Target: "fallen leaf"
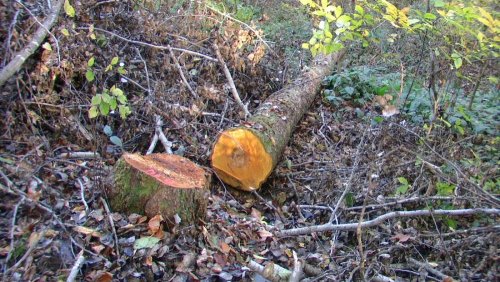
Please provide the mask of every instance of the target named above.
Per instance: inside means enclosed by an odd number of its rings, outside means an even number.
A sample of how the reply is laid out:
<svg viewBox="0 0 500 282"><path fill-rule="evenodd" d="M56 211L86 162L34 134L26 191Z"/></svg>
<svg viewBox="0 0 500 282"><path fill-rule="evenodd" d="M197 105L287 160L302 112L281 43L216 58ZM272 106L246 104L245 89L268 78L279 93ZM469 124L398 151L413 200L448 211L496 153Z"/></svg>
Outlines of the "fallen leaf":
<svg viewBox="0 0 500 282"><path fill-rule="evenodd" d="M155 245L161 240L155 237L142 237L134 242L134 249L137 250L147 248L151 248L155 246Z"/></svg>
<svg viewBox="0 0 500 282"><path fill-rule="evenodd" d="M108 272L101 272L99 273L98 273L94 281L99 282L111 282L113 279L113 274L112 274Z"/></svg>
<svg viewBox="0 0 500 282"><path fill-rule="evenodd" d="M82 226L76 226L72 229L75 231L82 234L86 235L90 235L93 237L100 238L102 235L97 231L91 228L86 227Z"/></svg>
<svg viewBox="0 0 500 282"><path fill-rule="evenodd" d="M227 254L231 251L231 247L226 243L224 241L220 241L220 247L221 251L225 254Z"/></svg>
<svg viewBox="0 0 500 282"><path fill-rule="evenodd" d="M383 110L382 113L383 116L386 117L390 117L394 115L398 114L401 112L395 107L397 106L391 105L386 105Z"/></svg>
<svg viewBox="0 0 500 282"><path fill-rule="evenodd" d="M150 234L154 235L154 234L158 233L159 229L160 231L162 227L162 224L161 224L164 219L163 219L162 215L158 214L149 220L148 225L149 230Z"/></svg>
<svg viewBox="0 0 500 282"><path fill-rule="evenodd" d="M392 237L391 238L391 239L396 240L401 243L407 242L410 238L411 240L411 236L405 234L399 233L398 233Z"/></svg>
<svg viewBox="0 0 500 282"><path fill-rule="evenodd" d="M273 235L272 233L264 229L260 229L258 232L260 237L265 240L266 239L272 237Z"/></svg>
<svg viewBox="0 0 500 282"><path fill-rule="evenodd" d="M152 266L153 262L153 257L151 256L147 256L145 260L145 264L148 266Z"/></svg>

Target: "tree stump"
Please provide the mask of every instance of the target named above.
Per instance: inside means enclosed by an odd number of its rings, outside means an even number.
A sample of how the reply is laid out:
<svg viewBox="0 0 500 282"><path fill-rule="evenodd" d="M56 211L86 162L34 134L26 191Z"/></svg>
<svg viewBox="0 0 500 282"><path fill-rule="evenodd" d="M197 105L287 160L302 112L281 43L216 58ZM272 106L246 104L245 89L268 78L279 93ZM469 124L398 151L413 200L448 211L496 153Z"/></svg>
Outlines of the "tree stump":
<svg viewBox="0 0 500 282"><path fill-rule="evenodd" d="M125 153L115 166L114 179L114 185L109 194L111 207L116 211L144 214L151 218L160 213L169 225L174 225L176 216L180 217L182 226L195 223L200 219L204 219L208 200L210 177L204 169L187 159L176 155L166 154L153 154L144 156Z"/></svg>
<svg viewBox="0 0 500 282"><path fill-rule="evenodd" d="M252 191L258 189L271 173L277 164L286 145L296 125L313 101L321 85L322 79L329 74L335 65L342 58L343 52L330 56L317 58L310 70L301 75L290 85L270 96L257 110L256 114L251 117L245 125L223 131L219 136L213 148L211 159L213 169L224 182L236 188L247 191Z"/></svg>

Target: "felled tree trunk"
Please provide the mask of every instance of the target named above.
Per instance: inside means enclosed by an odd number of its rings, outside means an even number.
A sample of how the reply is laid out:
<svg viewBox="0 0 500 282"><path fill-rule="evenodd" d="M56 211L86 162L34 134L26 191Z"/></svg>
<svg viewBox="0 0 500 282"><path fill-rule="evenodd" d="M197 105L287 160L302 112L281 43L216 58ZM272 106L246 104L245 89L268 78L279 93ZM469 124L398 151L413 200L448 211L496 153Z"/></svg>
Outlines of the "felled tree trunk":
<svg viewBox="0 0 500 282"><path fill-rule="evenodd" d="M299 76L295 82L269 97L257 110L255 114L242 126L226 130L221 133L214 145L211 158L212 166L219 177L226 183L236 188L248 191L252 191L258 189L271 173L278 161L296 125L313 101L320 87L323 77L329 74L344 53L338 53L332 56L316 58L310 70Z"/></svg>
<svg viewBox="0 0 500 282"><path fill-rule="evenodd" d="M115 166L114 179L114 185L109 194L111 206L114 210L123 212L144 214L151 218L160 213L169 224L175 223L176 214L181 220L181 224L185 225L195 223L200 219L204 220L208 198L209 177L204 170L189 160L180 156L168 154L154 154L143 156L136 154L124 154Z"/></svg>

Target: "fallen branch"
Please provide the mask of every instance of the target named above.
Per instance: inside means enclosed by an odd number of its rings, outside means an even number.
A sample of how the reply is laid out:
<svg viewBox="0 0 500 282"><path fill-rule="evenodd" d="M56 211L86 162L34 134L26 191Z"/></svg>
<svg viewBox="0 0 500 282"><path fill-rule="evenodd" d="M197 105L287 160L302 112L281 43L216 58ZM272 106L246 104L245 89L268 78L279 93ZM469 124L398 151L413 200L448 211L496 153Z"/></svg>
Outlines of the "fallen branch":
<svg viewBox="0 0 500 282"><path fill-rule="evenodd" d="M449 281L446 279L450 279L450 277L435 269L430 265L427 263L421 262L416 260L412 258L409 258L408 261L413 264L419 267L420 268L422 268L436 276L444 281Z"/></svg>
<svg viewBox="0 0 500 282"><path fill-rule="evenodd" d="M50 30L53 26L57 19L63 3L63 0L58 0L55 4L52 9L52 10L43 23L37 30L30 41L25 48L18 52L10 62L0 72L0 87L12 76L17 72L18 72L26 60L28 58L34 53L45 39Z"/></svg>
<svg viewBox="0 0 500 282"><path fill-rule="evenodd" d="M134 40L129 39L112 32L99 28L94 28L95 31L99 31L113 36L116 37L121 40L134 44L142 46L144 46L161 50L167 50L170 49L166 46L164 46L152 44L145 42ZM207 55L193 51L185 49L173 47L169 47L175 51L179 51L188 54L204 58L210 61L217 62L217 59L211 57ZM87 30L90 28L86 27L81 27L78 29L82 29Z"/></svg>
<svg viewBox="0 0 500 282"><path fill-rule="evenodd" d="M198 98L198 96L194 91L189 84L179 63L170 45L167 46L167 47L171 57L174 62L174 63L178 70L182 80L184 84L188 89L194 98Z"/></svg>
<svg viewBox="0 0 500 282"><path fill-rule="evenodd" d="M248 263L248 268L258 273L264 277L265 278L273 282L289 281L288 280L292 273L291 271L276 264L272 263L267 264L266 266L262 266L262 265L252 260Z"/></svg>
<svg viewBox="0 0 500 282"><path fill-rule="evenodd" d="M68 276L66 281L69 282L73 282L75 281L78 274L78 273L83 265L85 258L83 255L83 250L81 250L77 257L77 258L73 266L69 275Z"/></svg>
<svg viewBox="0 0 500 282"><path fill-rule="evenodd" d="M232 94L234 98L238 104L243 110L245 114L245 118L251 116L250 112L248 110L246 105L244 105L238 93L233 79L232 78L231 74L223 58L217 45L214 42L213 47L214 49L219 62L223 69L223 71L228 81Z"/></svg>
<svg viewBox="0 0 500 282"><path fill-rule="evenodd" d="M295 251L293 251L294 265L293 271L289 279L289 282L299 282L303 274L303 266L302 262L298 260L297 255Z"/></svg>
<svg viewBox="0 0 500 282"><path fill-rule="evenodd" d="M498 215L500 214L500 209L488 208L477 208L475 209L443 210L426 210L404 211L397 211L388 213L371 220L363 222L360 226L363 228L373 227L381 224L385 221L390 219L406 217L428 216L435 215L457 216L481 214ZM297 228L279 231L277 236L294 236L314 233L315 232L321 232L337 230L338 231L353 231L357 229L359 222L342 224L332 224L330 221L329 223L307 227Z"/></svg>
<svg viewBox="0 0 500 282"><path fill-rule="evenodd" d="M167 154L171 154L173 153L171 148L172 146L172 142L168 141L162 130L163 122L160 116L159 115L155 115L156 124L155 127L155 134L147 151L146 155L152 154L156 146L158 140L160 140L165 149L165 150Z"/></svg>
<svg viewBox="0 0 500 282"><path fill-rule="evenodd" d="M69 152L65 153L60 153L62 154L58 155L58 158L69 159L98 159L100 158L100 154L96 152Z"/></svg>

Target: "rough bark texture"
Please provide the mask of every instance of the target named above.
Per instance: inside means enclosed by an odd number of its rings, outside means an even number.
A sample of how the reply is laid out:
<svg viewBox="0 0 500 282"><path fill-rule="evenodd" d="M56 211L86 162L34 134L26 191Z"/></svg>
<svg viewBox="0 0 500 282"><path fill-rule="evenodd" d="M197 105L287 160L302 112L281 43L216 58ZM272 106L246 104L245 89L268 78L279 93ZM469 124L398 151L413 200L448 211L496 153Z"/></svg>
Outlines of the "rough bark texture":
<svg viewBox="0 0 500 282"><path fill-rule="evenodd" d="M204 219L208 198L208 192L209 178L206 171L187 159L176 155L162 154L155 154L143 156L135 154L124 154L115 166L114 181L114 186L109 193L111 206L114 210L123 212L144 214L151 218L160 213L169 225L174 223L174 216L178 215L181 219L181 225L193 224L199 219Z"/></svg>
<svg viewBox="0 0 500 282"><path fill-rule="evenodd" d="M322 79L331 72L334 66L342 56L342 52L331 56L317 58L309 70L298 77L295 82L276 93L272 95L258 108L256 113L249 119L248 126L242 126L235 129L230 129L223 132L219 137L214 146L212 157L212 165L221 179L232 186L249 191L258 189L260 186L270 174L278 162L285 147L296 125L310 106L314 99L320 87ZM255 179L254 183L256 187L250 187L240 180L248 176L236 175L236 171L229 171L234 162L238 167L242 162L237 155L242 155L249 154L249 152L242 153L238 148L233 150L229 149L223 136L231 135L236 130L242 130L249 131L259 139L265 150L272 160L272 164L270 170L268 165L264 165L264 172L249 171L248 174L263 175L262 179ZM228 152L225 158L220 155L221 151ZM256 165L250 165L250 167L255 170ZM232 140L239 137L231 136ZM241 142L235 140L234 143Z"/></svg>

